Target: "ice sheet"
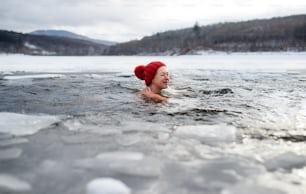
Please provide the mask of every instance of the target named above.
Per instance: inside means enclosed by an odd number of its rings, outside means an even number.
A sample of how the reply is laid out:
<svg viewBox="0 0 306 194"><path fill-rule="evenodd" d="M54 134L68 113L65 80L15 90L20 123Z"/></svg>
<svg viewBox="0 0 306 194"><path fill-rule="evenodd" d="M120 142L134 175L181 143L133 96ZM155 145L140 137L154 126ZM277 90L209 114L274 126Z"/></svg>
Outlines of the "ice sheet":
<svg viewBox="0 0 306 194"><path fill-rule="evenodd" d="M56 78L64 76L65 75L59 74L35 74L31 75L23 75L15 76L17 75L13 76L14 75L10 76L4 76L3 79L6 80L10 80L25 79L37 79L41 78L39 79L46 78Z"/></svg>
<svg viewBox="0 0 306 194"><path fill-rule="evenodd" d="M114 71L124 73L131 73L136 65L147 63L156 60L156 56L106 56L76 57L78 56L70 57L37 56L17 55L0 55L0 61L1 71L7 74L11 72L21 71L30 72L93 72L99 72ZM305 69L305 64L306 52L292 53L288 52L284 53L279 53L237 53L229 54L225 53L211 54L206 54L191 56L186 55L186 56L173 57L169 56L158 56L158 60L165 62L170 69L233 69L280 69L284 70L289 69Z"/></svg>
<svg viewBox="0 0 306 194"><path fill-rule="evenodd" d="M42 129L47 127L54 123L61 121L59 120L61 119L57 116L45 115L29 115L14 113L5 112L1 112L0 115L0 132L5 133L9 133L15 135L30 135L35 133Z"/></svg>
<svg viewBox="0 0 306 194"><path fill-rule="evenodd" d="M32 186L28 183L20 179L9 174L0 174L0 191L3 191L4 193L21 192L19 193L26 192L27 192L31 190L32 188Z"/></svg>

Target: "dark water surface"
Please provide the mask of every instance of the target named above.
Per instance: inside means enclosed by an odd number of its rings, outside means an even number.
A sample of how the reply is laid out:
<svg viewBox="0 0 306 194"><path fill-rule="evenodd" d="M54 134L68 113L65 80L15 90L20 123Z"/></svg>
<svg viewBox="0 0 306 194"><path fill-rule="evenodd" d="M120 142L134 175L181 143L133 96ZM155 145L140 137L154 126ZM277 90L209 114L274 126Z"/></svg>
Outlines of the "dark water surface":
<svg viewBox="0 0 306 194"><path fill-rule="evenodd" d="M76 72L56 73L22 72L2 73L0 79L0 189L1 193L12 193L51 194L55 193L76 194L85 194L88 183L97 178L106 177L121 181L134 194L204 194L232 194L259 193L280 194L284 193L301 194L305 192L306 182L306 70L229 70L186 68L170 69L171 82L170 87L164 94L170 97L170 103L155 104L138 97L135 93L143 87L143 83L136 79L131 72L108 71L104 72ZM116 190L115 186L108 185L97 189L101 191L107 187Z"/></svg>

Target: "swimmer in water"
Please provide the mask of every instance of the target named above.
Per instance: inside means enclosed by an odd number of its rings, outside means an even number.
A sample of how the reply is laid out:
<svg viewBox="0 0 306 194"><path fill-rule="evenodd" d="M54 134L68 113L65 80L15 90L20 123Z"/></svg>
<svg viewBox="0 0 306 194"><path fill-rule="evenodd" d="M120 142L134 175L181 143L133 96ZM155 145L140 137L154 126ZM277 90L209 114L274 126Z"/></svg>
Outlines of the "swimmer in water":
<svg viewBox="0 0 306 194"><path fill-rule="evenodd" d="M144 80L147 87L141 90L139 93L141 95L156 102L167 102L168 98L164 96L161 95L161 91L164 89L168 88L169 78L169 76L167 68L165 64L159 61L154 61L144 66L145 65L140 65L135 68L134 72L137 78L141 79L139 80Z"/></svg>

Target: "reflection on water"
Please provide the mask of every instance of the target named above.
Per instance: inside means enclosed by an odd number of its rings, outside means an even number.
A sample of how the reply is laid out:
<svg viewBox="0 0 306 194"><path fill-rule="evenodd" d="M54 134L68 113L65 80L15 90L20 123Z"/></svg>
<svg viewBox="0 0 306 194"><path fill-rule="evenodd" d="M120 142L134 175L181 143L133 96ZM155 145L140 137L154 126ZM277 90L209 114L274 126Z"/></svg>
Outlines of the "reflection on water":
<svg viewBox="0 0 306 194"><path fill-rule="evenodd" d="M171 86L164 94L170 97L170 102L165 104L155 104L140 98L134 93L144 86L133 75L113 72L98 73L26 74L18 73L2 76L0 92L1 99L0 108L0 191L11 193L85 193L86 186L90 181L100 177L109 177L124 183L124 188L134 194L173 193L183 194L192 193L267 193L303 193L306 186L305 162L306 154L305 144L306 108L305 76L304 72L228 70L179 69L171 71ZM23 134L19 130L29 130ZM8 182L13 180L14 187Z"/></svg>

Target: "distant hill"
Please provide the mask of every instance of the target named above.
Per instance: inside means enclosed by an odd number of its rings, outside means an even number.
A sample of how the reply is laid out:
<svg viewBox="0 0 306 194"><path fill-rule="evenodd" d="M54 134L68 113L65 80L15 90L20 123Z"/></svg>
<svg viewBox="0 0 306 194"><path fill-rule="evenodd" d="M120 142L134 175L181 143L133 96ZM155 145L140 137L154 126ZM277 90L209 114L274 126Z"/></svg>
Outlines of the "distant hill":
<svg viewBox="0 0 306 194"><path fill-rule="evenodd" d="M63 30L38 30L31 32L28 34L37 35L54 36L60 37L64 37L78 39L89 41L99 44L108 45L108 46L116 44L116 42L109 41L103 40L94 39L81 35L71 32Z"/></svg>
<svg viewBox="0 0 306 194"><path fill-rule="evenodd" d="M106 45L94 43L90 41L79 39L62 37L58 36L50 36L40 35L26 34L10 31L4 30L0 30L0 53L20 53L32 55L101 55L105 53Z"/></svg>
<svg viewBox="0 0 306 194"><path fill-rule="evenodd" d="M220 23L206 26L200 26L196 23L193 27L179 30L173 30L154 34L154 35L145 37L140 40L136 40L123 43L108 47L105 54L110 55L170 55L195 54L200 51L214 51L237 52L275 51L306 51L306 15L294 15L296 16L281 17L266 19L237 22Z"/></svg>

